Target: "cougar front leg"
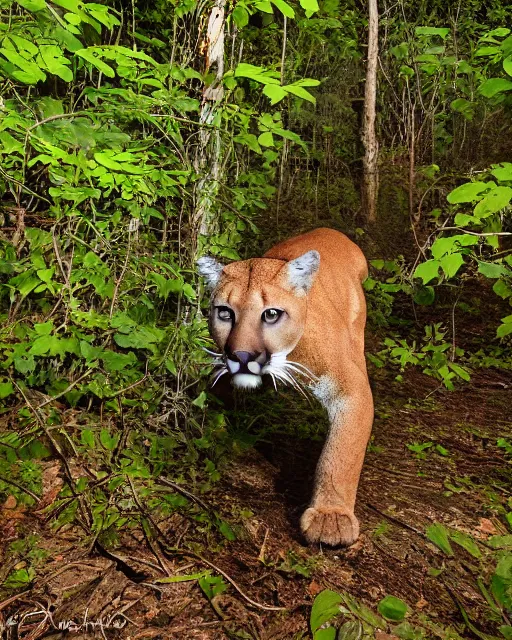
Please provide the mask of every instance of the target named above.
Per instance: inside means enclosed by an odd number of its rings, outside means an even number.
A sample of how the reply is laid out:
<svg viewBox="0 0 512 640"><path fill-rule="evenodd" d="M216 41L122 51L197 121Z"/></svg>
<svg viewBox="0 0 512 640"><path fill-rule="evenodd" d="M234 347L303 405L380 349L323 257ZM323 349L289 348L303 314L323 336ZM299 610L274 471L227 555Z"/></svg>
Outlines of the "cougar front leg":
<svg viewBox="0 0 512 640"><path fill-rule="evenodd" d="M301 518L301 530L309 543L322 543L333 546L352 544L359 536L359 524L354 512L358 483L373 420L373 400L367 377L357 366L354 370L350 372L350 384L344 386L346 392L341 392L341 384L331 376L323 375L312 390L328 411L330 422L330 429L317 468L312 502Z"/></svg>

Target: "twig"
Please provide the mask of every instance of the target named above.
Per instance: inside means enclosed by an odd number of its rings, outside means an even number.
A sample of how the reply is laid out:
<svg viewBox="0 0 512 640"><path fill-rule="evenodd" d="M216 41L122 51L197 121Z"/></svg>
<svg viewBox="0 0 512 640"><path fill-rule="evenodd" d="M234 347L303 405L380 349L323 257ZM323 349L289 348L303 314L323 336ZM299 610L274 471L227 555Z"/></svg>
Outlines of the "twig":
<svg viewBox="0 0 512 640"><path fill-rule="evenodd" d="M120 275L116 282L114 291L109 315L111 320L113 315L117 296L119 289L125 273L126 272L131 251L131 238L132 232L128 230L128 244L124 264Z"/></svg>
<svg viewBox="0 0 512 640"><path fill-rule="evenodd" d="M37 495L28 489L25 488L16 482L12 480L8 479L3 476L0 475L0 481L13 486L17 488L31 497L37 502L40 502L41 500Z"/></svg>
<svg viewBox="0 0 512 640"><path fill-rule="evenodd" d="M184 496L195 502L208 512L213 511L204 501L187 490L178 484L171 481L165 478L159 477L156 484L160 483L173 489Z"/></svg>
<svg viewBox="0 0 512 640"><path fill-rule="evenodd" d="M419 536L423 539L426 539L426 535L421 531L410 525L382 511L370 503L365 503L369 508L394 523L404 528L413 532Z"/></svg>
<svg viewBox="0 0 512 640"><path fill-rule="evenodd" d="M54 396L53 396L36 407L35 410L39 410L49 404L68 393L71 389L81 382L91 374L94 370L89 370L75 381L70 384L66 389Z"/></svg>
<svg viewBox="0 0 512 640"><path fill-rule="evenodd" d="M170 549L176 553L194 558L223 576L236 590L248 603L257 608L269 611L284 611L289 610L285 607L281 607L271 606L259 603L251 599L228 574L210 561L195 553L184 549L171 547Z"/></svg>

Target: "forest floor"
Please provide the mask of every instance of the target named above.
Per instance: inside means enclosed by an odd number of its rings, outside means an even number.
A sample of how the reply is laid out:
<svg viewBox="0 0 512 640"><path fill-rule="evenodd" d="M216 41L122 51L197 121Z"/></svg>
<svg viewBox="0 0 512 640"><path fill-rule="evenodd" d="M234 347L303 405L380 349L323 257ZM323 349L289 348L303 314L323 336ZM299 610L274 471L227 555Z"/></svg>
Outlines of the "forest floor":
<svg viewBox="0 0 512 640"><path fill-rule="evenodd" d="M201 499L238 522L234 527L237 539L208 546L200 543L180 550L180 541L191 523L167 519L155 524L164 537L171 533L172 547L137 530L124 532L120 545L110 551L85 544L73 526L53 532L35 511L20 509L8 500L0 510L0 529L3 539L37 534L46 556L30 589L15 592L0 603L0 624L5 638L64 638L63 628L73 637L201 639L248 638L267 640L310 638L309 619L313 598L325 588L344 594L346 605L337 622L358 619L363 626L345 638L374 637L383 640L394 638L490 638L507 620L490 594L492 575L501 552L492 547L510 544L510 537L496 537L507 533L503 516L512 495L510 453L496 444L512 432L510 374L487 369L453 392L438 388L438 382L413 371L401 384L380 370L375 384L376 420L361 480L356 512L361 522L361 538L349 549L307 548L299 534L299 519L311 492L313 473L322 445L322 437L304 438L280 432L267 433L263 441L231 461L213 491ZM402 599L409 607L407 622L399 626L386 623L377 612L377 604L388 594ZM434 523L443 523L454 535L444 552L427 538L426 529ZM210 600L198 586L198 575L210 568L219 581L210 582ZM47 461L47 477L57 477L58 463ZM7 562L0 570L0 584L13 567ZM189 576L177 583L176 576Z"/></svg>

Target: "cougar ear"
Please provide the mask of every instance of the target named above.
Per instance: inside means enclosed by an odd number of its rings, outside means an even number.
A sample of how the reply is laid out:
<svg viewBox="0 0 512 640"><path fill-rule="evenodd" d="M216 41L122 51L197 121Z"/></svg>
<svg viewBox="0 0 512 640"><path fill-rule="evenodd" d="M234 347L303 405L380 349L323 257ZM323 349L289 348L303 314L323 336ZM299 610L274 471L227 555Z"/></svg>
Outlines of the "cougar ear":
<svg viewBox="0 0 512 640"><path fill-rule="evenodd" d="M220 280L224 266L212 257L206 256L197 260L196 264L198 269L199 274L205 278L208 288L212 291L216 288Z"/></svg>
<svg viewBox="0 0 512 640"><path fill-rule="evenodd" d="M301 292L304 294L308 292L313 283L320 264L320 254L315 250L311 250L291 261L287 264L289 285L299 293Z"/></svg>

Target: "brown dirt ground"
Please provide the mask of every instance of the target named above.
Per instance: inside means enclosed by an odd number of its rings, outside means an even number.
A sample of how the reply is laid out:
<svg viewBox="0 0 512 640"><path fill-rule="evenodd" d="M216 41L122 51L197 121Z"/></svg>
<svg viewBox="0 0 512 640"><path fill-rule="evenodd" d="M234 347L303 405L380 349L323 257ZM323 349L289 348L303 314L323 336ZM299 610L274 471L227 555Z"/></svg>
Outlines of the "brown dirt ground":
<svg viewBox="0 0 512 640"><path fill-rule="evenodd" d="M491 533L506 533L496 511L512 494L509 467L503 451L494 446L498 437L511 435L511 376L487 370L453 393L438 388L436 382L420 374L409 374L402 385L385 378L376 381L376 417L373 440L367 455L360 486L357 510L363 532L357 543L347 550L309 549L299 537L298 520L308 498L322 442L274 434L233 461L212 494L204 498L222 513L243 513L235 542L192 548L232 579L232 585L210 605L194 580L172 584L155 582L166 575L191 574L204 570L205 564L192 555L147 542L141 530L125 533L121 546L112 552L86 548L73 528L53 533L37 513L23 513L23 531L41 534L50 555L31 589L0 602L0 624L7 639L65 638L58 624L70 620L82 626L67 637L145 638L214 640L235 637L268 640L309 638L308 620L313 597L325 587L349 593L372 608L388 593L404 599L416 613L421 612L440 627L452 626L464 637L473 637L463 624L457 598L483 632L496 630L486 618L485 601L475 585L474 559L460 547L449 559L424 536L426 527L436 521L485 540ZM191 523L174 517L158 525L178 546ZM429 451L423 461L407 448L406 443L432 441L448 450L448 457ZM17 511L4 504L0 519L5 536L16 530ZM0 583L12 569L8 560L0 570ZM429 576L429 567L446 568L439 577ZM451 483L461 491L449 493L445 482ZM284 607L277 612L261 607ZM115 629L116 619L124 628Z"/></svg>

